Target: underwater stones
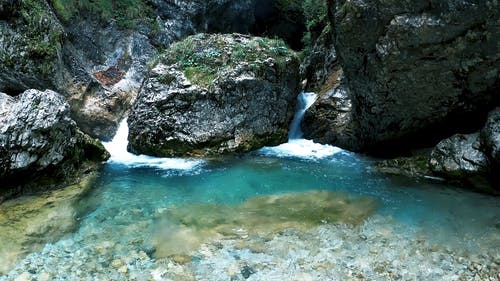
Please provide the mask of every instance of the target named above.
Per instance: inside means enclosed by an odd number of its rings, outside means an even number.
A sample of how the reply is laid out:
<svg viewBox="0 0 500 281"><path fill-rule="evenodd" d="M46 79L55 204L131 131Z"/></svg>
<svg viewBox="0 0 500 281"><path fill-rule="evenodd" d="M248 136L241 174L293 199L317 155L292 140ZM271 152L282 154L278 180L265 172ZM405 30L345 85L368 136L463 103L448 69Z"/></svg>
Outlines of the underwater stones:
<svg viewBox="0 0 500 281"><path fill-rule="evenodd" d="M76 203L90 190L93 182L96 177L96 173L91 173L80 179L80 183L34 197L23 197L11 200L0 204L0 261L0 274L8 272L19 260L31 252L40 250L45 243L54 242L73 231L77 225L77 219L78 211L75 207Z"/></svg>
<svg viewBox="0 0 500 281"><path fill-rule="evenodd" d="M202 155L249 151L267 145L274 145L286 141L288 126L293 116L296 95L299 89L298 58L282 41L241 35L197 34L175 44L158 59L144 85L128 119L129 127L129 150L135 153L159 156Z"/></svg>
<svg viewBox="0 0 500 281"><path fill-rule="evenodd" d="M46 175L48 183L59 178L70 177L85 163L95 162L99 163L107 158L107 153L99 142L80 132L75 123L70 117L70 110L68 105L64 100L62 96L52 91L28 90L13 99L1 94L0 103L0 145L4 153L0 154L0 176L2 183L1 195L13 188Z"/></svg>
<svg viewBox="0 0 500 281"><path fill-rule="evenodd" d="M195 204L169 209L159 215L159 222L152 241L156 249L155 257L164 257L178 255L188 255L210 239L228 237L246 239L251 236L271 237L288 229L307 230L319 225L330 223L357 225L373 214L377 206L376 200L368 197L351 197L340 192L320 191L309 191L307 192L254 197L237 206L227 206L207 204Z"/></svg>

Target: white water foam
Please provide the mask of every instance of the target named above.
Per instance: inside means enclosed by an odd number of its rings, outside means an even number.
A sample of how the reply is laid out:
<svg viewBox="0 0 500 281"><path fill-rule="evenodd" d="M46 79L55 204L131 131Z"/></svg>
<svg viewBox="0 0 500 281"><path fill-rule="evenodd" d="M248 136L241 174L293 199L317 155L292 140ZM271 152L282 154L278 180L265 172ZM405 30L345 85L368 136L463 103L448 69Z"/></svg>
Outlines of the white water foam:
<svg viewBox="0 0 500 281"><path fill-rule="evenodd" d="M136 155L127 151L128 139L128 128L127 119L125 118L120 124L115 136L110 142L103 142L104 146L111 156L108 162L110 163L119 164L131 167L151 167L169 170L193 170L200 167L205 161L200 160L177 158L161 158L144 155Z"/></svg>
<svg viewBox="0 0 500 281"><path fill-rule="evenodd" d="M306 111L316 100L317 97L315 93L307 92L303 92L298 95L297 109L289 129L289 138L288 142L274 147L265 147L259 150L259 153L267 156L282 157L295 157L307 159L322 159L333 155L344 150L337 147L316 143L311 140L303 139L303 133L300 126Z"/></svg>
<svg viewBox="0 0 500 281"><path fill-rule="evenodd" d="M342 149L330 145L326 145L315 143L311 140L303 139L297 139L293 140L290 140L286 143L273 147L265 147L258 151L261 153L268 156L283 157L295 157L309 159L320 159L328 157L342 151Z"/></svg>

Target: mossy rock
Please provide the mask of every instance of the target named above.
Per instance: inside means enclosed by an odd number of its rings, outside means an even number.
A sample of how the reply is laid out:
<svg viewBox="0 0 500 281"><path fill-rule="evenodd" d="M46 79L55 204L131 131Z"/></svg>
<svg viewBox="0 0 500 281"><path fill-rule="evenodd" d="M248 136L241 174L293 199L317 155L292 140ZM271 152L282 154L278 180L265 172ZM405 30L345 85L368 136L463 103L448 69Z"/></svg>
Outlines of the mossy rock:
<svg viewBox="0 0 500 281"><path fill-rule="evenodd" d="M166 65L174 65L178 67L191 82L198 85L208 87L219 76L230 71L239 65L245 65L257 76L262 76L266 66L265 60L269 58L275 58L280 71L286 71L286 59L296 54L280 39L273 39L262 37L251 37L237 34L229 35L215 34L211 35L205 34L198 34L187 38L174 44L162 54L158 61ZM170 80L167 76L164 80Z"/></svg>

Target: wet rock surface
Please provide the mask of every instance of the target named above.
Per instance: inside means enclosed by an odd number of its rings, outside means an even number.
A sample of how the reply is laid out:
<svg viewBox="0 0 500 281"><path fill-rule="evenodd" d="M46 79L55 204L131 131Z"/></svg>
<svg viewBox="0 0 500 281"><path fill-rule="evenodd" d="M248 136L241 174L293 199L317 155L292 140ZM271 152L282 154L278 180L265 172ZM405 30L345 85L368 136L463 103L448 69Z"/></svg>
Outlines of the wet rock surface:
<svg viewBox="0 0 500 281"><path fill-rule="evenodd" d="M403 176L411 178L420 179L433 179L433 173L429 166L430 155L426 154L408 157L401 157L392 159L384 160L378 163L373 167L373 171L391 175L396 175Z"/></svg>
<svg viewBox="0 0 500 281"><path fill-rule="evenodd" d="M29 90L14 98L10 97L4 94L0 94L0 141L2 152L0 156L0 177L2 181L2 194L9 189L44 176L52 177L56 180L71 176L87 161L99 163L107 158L107 153L99 142L82 133L77 127L75 122L70 118L70 108L61 95L49 90L43 92L36 90Z"/></svg>
<svg viewBox="0 0 500 281"><path fill-rule="evenodd" d="M484 149L488 156L491 161L492 166L499 172L500 166L500 108L497 108L489 113L487 121L485 125L481 131L481 138Z"/></svg>
<svg viewBox="0 0 500 281"><path fill-rule="evenodd" d="M134 103L147 70L147 63L158 53L147 35L152 32L147 26L134 31L126 31L114 24L103 27L97 22L82 20L66 27L67 39L64 43L63 52L66 69L65 77L66 81L58 87L66 97L71 107L72 117L78 124L82 131L100 139L107 140L112 138L119 122L130 109Z"/></svg>
<svg viewBox="0 0 500 281"><path fill-rule="evenodd" d="M352 95L354 117L349 127L355 129L344 135L353 140L347 143L340 138L328 138L329 142L353 150L368 150L374 151L405 149L427 143L431 144L459 129L479 128L485 120L485 112L498 104L499 62L498 42L500 35L498 28L500 18L498 1L448 1L437 3L426 1L398 3L390 1L329 1L335 47L338 58L348 81L347 86ZM321 140L321 135L310 135ZM314 128L316 123L308 123Z"/></svg>
<svg viewBox="0 0 500 281"><path fill-rule="evenodd" d="M199 155L249 151L267 145L275 145L286 141L288 126L292 118L299 81L298 58L286 46L282 41L239 35L208 35L200 34L188 38L172 46L155 65L144 85L129 118L129 148L132 152L158 156Z"/></svg>
<svg viewBox="0 0 500 281"><path fill-rule="evenodd" d="M489 184L486 178L489 173L489 163L487 157L481 150L480 146L479 133L466 135L458 134L442 141L432 150L431 158L429 162L431 170L435 173L449 178L468 182L475 187L479 189L489 189Z"/></svg>

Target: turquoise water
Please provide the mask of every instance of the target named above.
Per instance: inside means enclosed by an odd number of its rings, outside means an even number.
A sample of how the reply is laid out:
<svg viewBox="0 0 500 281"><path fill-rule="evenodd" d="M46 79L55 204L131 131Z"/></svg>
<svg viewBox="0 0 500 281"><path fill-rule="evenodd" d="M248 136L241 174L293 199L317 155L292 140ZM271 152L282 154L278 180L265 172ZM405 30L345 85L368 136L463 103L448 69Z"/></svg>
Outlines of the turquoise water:
<svg viewBox="0 0 500 281"><path fill-rule="evenodd" d="M114 139L104 145L111 155L90 193L77 204L79 227L75 232L52 244L48 244L39 252L28 255L3 281L34 277L43 280L309 280L463 280L500 278L500 202L497 198L438 183L381 175L370 170L378 160L300 138L300 121L308 105L313 103L316 95L304 94L298 96L303 108L297 111L289 142L276 147L268 147L242 155L204 159L176 159L134 155L126 151L128 131L126 120L122 122ZM325 216L332 220L339 217L346 220L324 221Z"/></svg>
<svg viewBox="0 0 500 281"><path fill-rule="evenodd" d="M263 151L251 153L240 157L203 161L191 169L178 170L141 167L133 168L124 165L110 163L105 166L93 192L81 203L87 211L81 221L82 225L88 224L97 225L101 219L104 227L127 225L126 219L132 221L137 218L116 216L128 210L140 210L137 214L141 220L152 218L160 209L197 203L205 203L225 205L237 205L254 196L317 190L342 191L354 195L367 195L375 198L378 204L377 214L391 217L404 226L409 235L421 236L457 246L475 248L481 243L483 236L499 232L500 222L500 203L497 198L443 185L388 177L371 172L370 167L375 160L347 152L340 152L322 159L304 159L293 157L266 156Z"/></svg>

